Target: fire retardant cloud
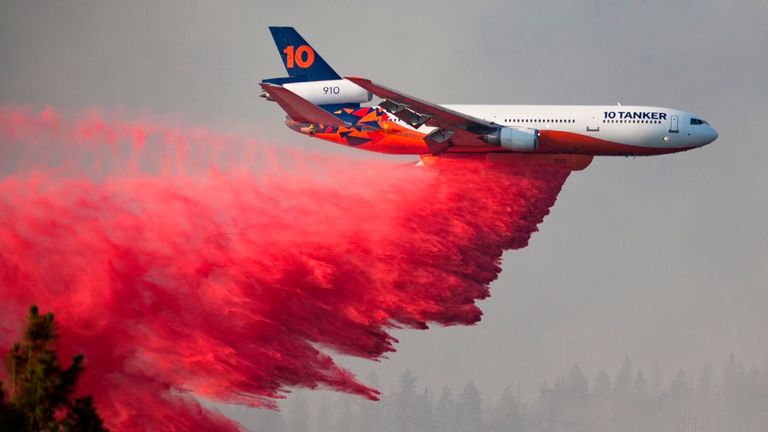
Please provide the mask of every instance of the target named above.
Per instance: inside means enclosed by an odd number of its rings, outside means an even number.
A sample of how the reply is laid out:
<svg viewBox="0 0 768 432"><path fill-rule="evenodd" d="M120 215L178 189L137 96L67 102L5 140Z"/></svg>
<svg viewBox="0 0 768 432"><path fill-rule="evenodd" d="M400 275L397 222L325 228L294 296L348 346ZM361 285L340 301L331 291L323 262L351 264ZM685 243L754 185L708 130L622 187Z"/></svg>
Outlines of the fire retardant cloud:
<svg viewBox="0 0 768 432"><path fill-rule="evenodd" d="M192 395L229 403L269 407L291 387L329 388L375 399L378 393L334 362L333 352L376 360L394 349L395 340L388 332L395 327L426 329L429 323L469 325L481 320L481 312L474 302L489 295L488 285L498 276L502 251L524 247L553 204L569 172L563 170L521 166L495 172L470 163L439 170L344 158L321 157L273 149L248 137L89 114L78 119L63 118L51 109L36 113L14 108L0 109L0 143L6 172L0 181L0 347L5 351L18 334L30 303L55 312L61 331L61 355L86 354L86 371L78 391L92 395L108 426L115 430L238 430L238 425L200 406ZM230 153L234 147L251 153L250 157Z"/></svg>

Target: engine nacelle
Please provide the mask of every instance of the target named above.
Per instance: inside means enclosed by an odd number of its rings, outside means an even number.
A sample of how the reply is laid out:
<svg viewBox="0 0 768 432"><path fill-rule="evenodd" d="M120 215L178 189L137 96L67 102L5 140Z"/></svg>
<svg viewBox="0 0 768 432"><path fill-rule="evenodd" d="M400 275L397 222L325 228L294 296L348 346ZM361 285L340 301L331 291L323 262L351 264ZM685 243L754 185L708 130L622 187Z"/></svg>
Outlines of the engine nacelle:
<svg viewBox="0 0 768 432"><path fill-rule="evenodd" d="M345 79L333 80L290 83L283 84L283 87L316 105L342 104L349 103L362 103L369 102L372 98L371 93L355 84Z"/></svg>
<svg viewBox="0 0 768 432"><path fill-rule="evenodd" d="M484 140L489 143L498 145L506 149L517 152L534 152L538 147L538 130L525 128L502 127L497 130L484 136Z"/></svg>

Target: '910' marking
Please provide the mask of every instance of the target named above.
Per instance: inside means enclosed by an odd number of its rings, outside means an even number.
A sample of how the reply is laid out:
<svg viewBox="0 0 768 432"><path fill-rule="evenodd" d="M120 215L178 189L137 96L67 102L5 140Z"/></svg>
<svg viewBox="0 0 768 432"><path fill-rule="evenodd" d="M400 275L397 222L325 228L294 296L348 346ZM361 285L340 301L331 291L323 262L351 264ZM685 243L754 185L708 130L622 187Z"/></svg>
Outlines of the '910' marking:
<svg viewBox="0 0 768 432"><path fill-rule="evenodd" d="M338 86L325 86L327 87L323 87L323 90L324 94L328 95L329 94L339 94L340 92L340 87Z"/></svg>

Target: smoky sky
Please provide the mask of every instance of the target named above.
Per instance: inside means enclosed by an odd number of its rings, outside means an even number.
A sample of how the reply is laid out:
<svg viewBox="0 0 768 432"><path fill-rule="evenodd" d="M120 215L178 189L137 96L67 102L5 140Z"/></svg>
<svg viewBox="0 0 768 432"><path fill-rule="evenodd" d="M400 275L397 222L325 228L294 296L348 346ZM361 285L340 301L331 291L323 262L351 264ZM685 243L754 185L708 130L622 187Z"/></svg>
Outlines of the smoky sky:
<svg viewBox="0 0 768 432"><path fill-rule="evenodd" d="M259 97L258 80L285 74L266 26L293 25L341 75L362 75L438 103L551 104L634 104L679 108L702 116L720 132L720 138L708 147L680 154L647 158L597 158L588 170L571 175L554 207L526 249L505 254L503 275L492 285L492 297L481 303L485 318L477 326L398 332L400 350L379 364L351 359L344 362L362 376L374 369L386 392L404 369L410 369L426 386L459 385L472 380L487 393L499 393L509 383L531 390L578 361L589 377L599 369L616 370L627 356L640 367L659 366L663 372L721 364L732 354L743 362L761 365L768 360L768 234L767 149L763 127L768 114L768 3L761 1L503 1L478 3L435 1L348 2L18 1L0 1L0 105L51 106L74 113L93 107L131 113L182 117L211 126L248 128L279 145L347 155L355 151L301 136L283 126L283 111Z"/></svg>

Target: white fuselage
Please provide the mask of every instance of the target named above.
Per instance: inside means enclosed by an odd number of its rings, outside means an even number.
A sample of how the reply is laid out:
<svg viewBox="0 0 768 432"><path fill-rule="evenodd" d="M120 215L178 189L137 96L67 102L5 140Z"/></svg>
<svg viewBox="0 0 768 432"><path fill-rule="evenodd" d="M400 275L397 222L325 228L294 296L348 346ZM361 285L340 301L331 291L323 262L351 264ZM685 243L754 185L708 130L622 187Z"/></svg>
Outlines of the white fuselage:
<svg viewBox="0 0 768 432"><path fill-rule="evenodd" d="M686 149L702 146L715 140L718 135L714 128L690 113L673 109L656 107L611 105L607 106L561 106L539 105L441 105L446 108L464 113L502 126L531 128L542 132L547 131L565 132L625 146L661 150ZM427 133L434 128L423 126L416 130ZM407 123L395 118L395 122L407 128Z"/></svg>

